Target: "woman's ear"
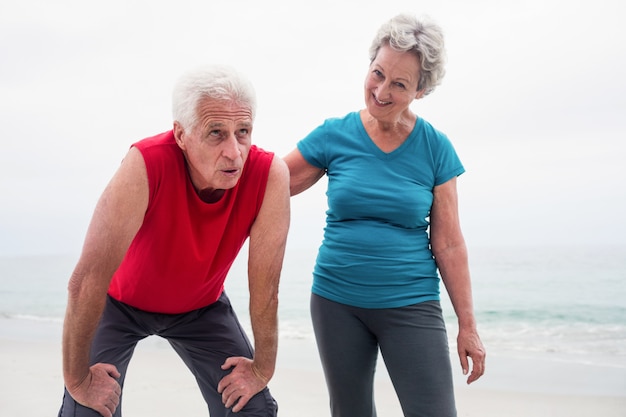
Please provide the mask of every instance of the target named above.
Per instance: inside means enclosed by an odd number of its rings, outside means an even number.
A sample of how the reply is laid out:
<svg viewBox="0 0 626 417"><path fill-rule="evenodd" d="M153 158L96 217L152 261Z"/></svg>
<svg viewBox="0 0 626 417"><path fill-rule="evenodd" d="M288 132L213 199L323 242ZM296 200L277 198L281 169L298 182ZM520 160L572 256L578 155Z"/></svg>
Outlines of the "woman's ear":
<svg viewBox="0 0 626 417"><path fill-rule="evenodd" d="M416 92L415 99L417 100L422 98L425 94L425 89L421 89Z"/></svg>

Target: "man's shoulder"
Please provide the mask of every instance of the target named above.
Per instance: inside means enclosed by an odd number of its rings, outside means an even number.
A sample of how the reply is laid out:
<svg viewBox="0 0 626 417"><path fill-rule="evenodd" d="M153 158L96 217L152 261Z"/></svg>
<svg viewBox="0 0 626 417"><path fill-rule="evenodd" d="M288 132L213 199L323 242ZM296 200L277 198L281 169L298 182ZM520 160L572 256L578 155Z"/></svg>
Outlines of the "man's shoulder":
<svg viewBox="0 0 626 417"><path fill-rule="evenodd" d="M255 170L260 169L264 171L268 170L274 158L274 152L268 151L253 144L250 148L246 164L251 167Z"/></svg>
<svg viewBox="0 0 626 417"><path fill-rule="evenodd" d="M251 145L250 149L249 156L252 156L256 158L267 158L272 159L274 154L274 152L266 150L256 145Z"/></svg>
<svg viewBox="0 0 626 417"><path fill-rule="evenodd" d="M132 145L143 151L143 150L154 147L166 146L170 146L174 145L177 146L174 137L173 131L171 130L165 132L139 140Z"/></svg>

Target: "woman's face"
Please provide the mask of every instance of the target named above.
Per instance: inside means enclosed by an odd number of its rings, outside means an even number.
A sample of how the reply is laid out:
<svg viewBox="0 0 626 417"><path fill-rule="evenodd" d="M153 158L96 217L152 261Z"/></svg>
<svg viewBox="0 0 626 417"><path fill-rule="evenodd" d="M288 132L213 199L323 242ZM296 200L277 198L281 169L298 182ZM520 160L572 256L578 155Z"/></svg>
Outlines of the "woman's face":
<svg viewBox="0 0 626 417"><path fill-rule="evenodd" d="M424 91L417 91L420 71L420 63L416 55L410 52L397 52L388 45L383 45L379 50L377 55L370 65L368 74L365 81L365 103L369 113L379 121L392 121L398 116L407 110L412 101L423 96Z"/></svg>

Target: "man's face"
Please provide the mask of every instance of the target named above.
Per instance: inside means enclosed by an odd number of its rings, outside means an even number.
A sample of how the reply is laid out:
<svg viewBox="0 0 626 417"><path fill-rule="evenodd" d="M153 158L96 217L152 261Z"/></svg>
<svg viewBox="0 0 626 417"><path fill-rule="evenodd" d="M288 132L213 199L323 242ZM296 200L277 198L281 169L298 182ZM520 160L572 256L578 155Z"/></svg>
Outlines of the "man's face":
<svg viewBox="0 0 626 417"><path fill-rule="evenodd" d="M198 192L206 193L233 188L237 183L240 177L251 146L252 120L252 114L249 108L230 100L203 99L198 106L198 123L192 131L185 131L178 122L174 122L174 133L178 144L187 159L191 181Z"/></svg>

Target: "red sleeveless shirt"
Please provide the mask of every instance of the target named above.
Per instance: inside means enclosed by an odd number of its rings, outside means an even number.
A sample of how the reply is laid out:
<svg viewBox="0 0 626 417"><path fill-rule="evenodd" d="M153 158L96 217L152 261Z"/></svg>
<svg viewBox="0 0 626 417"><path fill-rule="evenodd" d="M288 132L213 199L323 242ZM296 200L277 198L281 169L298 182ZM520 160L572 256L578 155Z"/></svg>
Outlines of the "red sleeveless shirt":
<svg viewBox="0 0 626 417"><path fill-rule="evenodd" d="M143 223L131 244L109 287L109 295L115 299L145 311L169 314L184 313L206 306L216 301L222 293L225 278L240 249L249 235L251 227L260 209L263 200L273 154L252 145L239 182L234 188L227 190L218 202L209 204L200 200L190 180L183 153L175 142L173 132L169 131L133 144L142 153L146 166L149 185L149 202Z"/></svg>

